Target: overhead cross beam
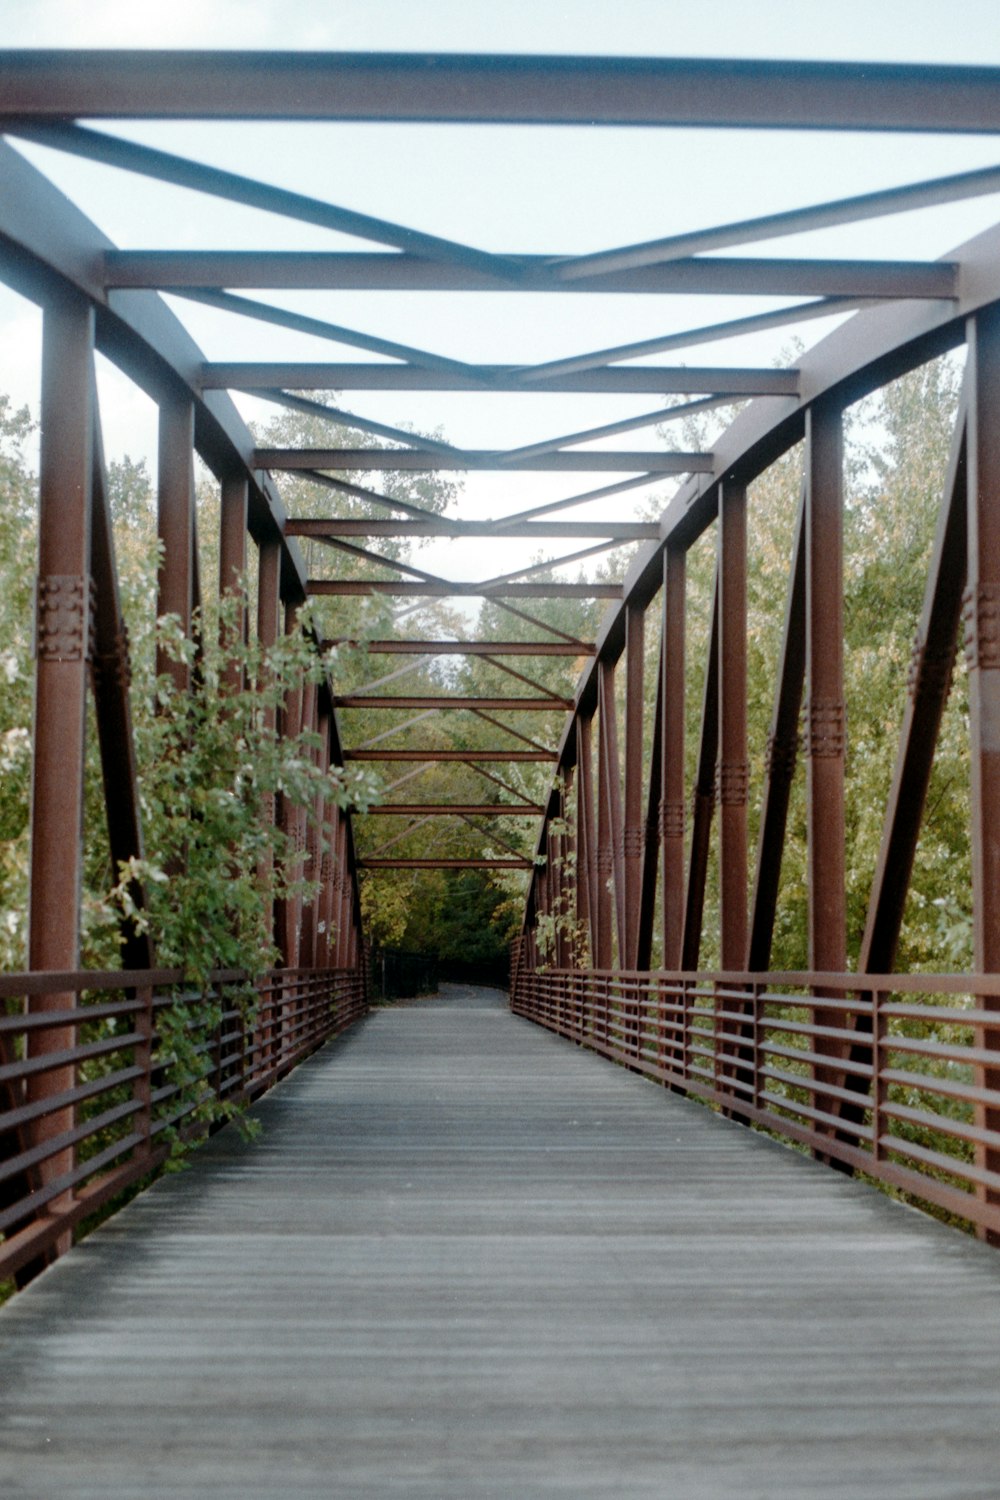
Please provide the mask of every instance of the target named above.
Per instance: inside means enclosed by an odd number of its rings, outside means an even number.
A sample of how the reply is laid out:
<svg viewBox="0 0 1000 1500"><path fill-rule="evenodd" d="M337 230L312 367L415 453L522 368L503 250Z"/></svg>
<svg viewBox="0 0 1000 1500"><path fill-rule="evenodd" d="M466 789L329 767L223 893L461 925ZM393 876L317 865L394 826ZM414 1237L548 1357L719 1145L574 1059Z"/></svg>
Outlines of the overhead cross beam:
<svg viewBox="0 0 1000 1500"><path fill-rule="evenodd" d="M205 362L201 365L200 377L203 390L228 389L251 391L263 388L365 390L483 391L523 391L522 366L476 366L474 374L371 361L357 364L310 361L236 362ZM556 377L550 370L546 378L545 390L562 393L663 394L700 393L734 396L769 395L799 395L798 371L794 369L770 369L682 366L636 366L579 370Z"/></svg>
<svg viewBox="0 0 1000 1500"><path fill-rule="evenodd" d="M589 257L525 255L509 258L521 276L492 275L467 264L406 254L308 251L118 251L105 255L103 275L108 287L215 292L233 288L299 290L506 291L707 295L945 297L955 295L956 266L946 262L844 259L740 258L670 258L666 250L671 241L658 241L645 246ZM639 261L634 267L601 269L606 261L631 257ZM583 274L581 267L594 267L590 275Z"/></svg>
<svg viewBox="0 0 1000 1500"><path fill-rule="evenodd" d="M332 448L303 449L264 447L256 450L255 463L257 467L274 471L327 469L353 471L463 472L469 470L514 470L544 472L645 472L661 474L681 474L712 471L711 453L652 451L640 452L602 450L582 453L559 452L512 459L488 450L441 452L430 453L416 449Z"/></svg>
<svg viewBox="0 0 1000 1500"><path fill-rule="evenodd" d="M61 121L77 117L201 119L370 120L656 126L1000 133L1000 70L991 67L685 58L669 59L447 54L157 51L25 49L5 54L0 72L0 94L6 119Z"/></svg>

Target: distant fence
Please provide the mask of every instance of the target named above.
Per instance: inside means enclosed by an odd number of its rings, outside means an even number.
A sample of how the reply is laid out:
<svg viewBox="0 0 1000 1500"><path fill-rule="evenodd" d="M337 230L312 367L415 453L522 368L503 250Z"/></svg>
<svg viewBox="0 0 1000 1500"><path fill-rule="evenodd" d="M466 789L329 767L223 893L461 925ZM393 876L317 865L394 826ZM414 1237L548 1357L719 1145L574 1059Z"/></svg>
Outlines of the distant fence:
<svg viewBox="0 0 1000 1500"><path fill-rule="evenodd" d="M492 961L465 961L438 958L428 954L391 948L373 950L370 960L370 984L373 998L388 1001L435 993L441 982L496 988L505 991L509 989L510 963L506 956Z"/></svg>
<svg viewBox="0 0 1000 1500"><path fill-rule="evenodd" d="M368 1005L364 969L304 970L274 970L258 983L249 1005L238 998L242 974L215 972L207 992L183 988L183 974L175 970L6 974L0 977L0 1279L28 1277L70 1246L73 1229L126 1189L155 1171L169 1156L173 1137L190 1138L208 1129L206 1104L245 1103L262 1094L310 1053L365 1014ZM216 1007L210 1030L202 1025L206 1006ZM40 1009L42 1001L55 1002L58 1008Z"/></svg>
<svg viewBox="0 0 1000 1500"><path fill-rule="evenodd" d="M392 948L373 949L370 960L370 986L373 999L385 1001L434 993L438 987L439 970L436 959L429 955Z"/></svg>
<svg viewBox="0 0 1000 1500"><path fill-rule="evenodd" d="M464 962L453 960L441 960L438 965L439 979L446 982L479 986L485 986L505 991L509 989L510 975L510 964L507 958L485 962Z"/></svg>

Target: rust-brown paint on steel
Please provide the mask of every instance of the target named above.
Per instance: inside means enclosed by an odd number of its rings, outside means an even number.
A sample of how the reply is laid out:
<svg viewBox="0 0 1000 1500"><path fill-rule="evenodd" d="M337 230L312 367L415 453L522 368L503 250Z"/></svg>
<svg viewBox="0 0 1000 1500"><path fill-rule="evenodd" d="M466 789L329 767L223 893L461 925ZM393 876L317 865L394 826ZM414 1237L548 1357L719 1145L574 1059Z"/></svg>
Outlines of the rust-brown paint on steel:
<svg viewBox="0 0 1000 1500"><path fill-rule="evenodd" d="M599 770L598 791L600 815L604 817L603 834L600 819L598 836L599 868L605 886L610 875L613 890L614 934L620 964L626 951L625 911L624 843L621 764L619 750L616 680L616 663L601 662L599 700Z"/></svg>
<svg viewBox="0 0 1000 1500"><path fill-rule="evenodd" d="M748 963L753 970L765 970L769 967L791 788L798 754L799 724L806 664L805 591L805 502L803 489L793 543L774 708L768 740L749 928Z"/></svg>
<svg viewBox="0 0 1000 1500"><path fill-rule="evenodd" d="M839 971L845 967L846 941L845 848L845 790L846 708L844 697L843 634L843 444L841 411L835 403L819 403L807 412L806 489L806 625L807 687L806 718L809 915L809 966L816 970Z"/></svg>
<svg viewBox="0 0 1000 1500"><path fill-rule="evenodd" d="M845 806L846 712L844 679L843 532L843 421L839 404L828 401L814 404L806 415L806 620L807 696L805 709L809 955L810 968L821 972L846 969L846 810ZM819 1034L815 1042L815 1054L843 1060L848 1050L842 1041ZM827 1063L812 1063L813 1078L842 1086L844 1078ZM815 1108L831 1115L838 1111L837 1096L815 1093ZM818 1010L815 1017L818 1027L837 1027L839 1019L835 1011Z"/></svg>
<svg viewBox="0 0 1000 1500"><path fill-rule="evenodd" d="M1000 131L1000 69L978 66L678 58L531 56L434 53L137 51L28 49L5 53L0 78L6 115L36 120L62 120L88 116L100 118L371 120L658 126L930 131L986 133Z"/></svg>
<svg viewBox="0 0 1000 1500"><path fill-rule="evenodd" d="M286 536L309 536L426 537L430 536L544 538L579 536L607 537L623 541L656 539L660 535L657 522L603 521L530 521L514 524L506 522L464 522L456 520L392 520L356 517L339 519L289 518L284 527Z"/></svg>
<svg viewBox="0 0 1000 1500"><path fill-rule="evenodd" d="M493 656L497 655L578 657L594 655L595 649L593 642L555 641L442 641L410 639L366 641L365 649L369 655L446 655ZM335 637L324 641L324 647L361 644L346 637Z"/></svg>
<svg viewBox="0 0 1000 1500"><path fill-rule="evenodd" d="M308 579L307 591L314 596L362 597L368 595L379 595L407 598L471 597L543 599L548 598L594 598L619 600L623 597L621 584L596 582L576 583L553 582L539 583L468 584L460 582L432 583L391 580L344 580Z"/></svg>
<svg viewBox="0 0 1000 1500"><path fill-rule="evenodd" d="M193 548L194 508L193 480L194 408L192 401L184 396L170 396L161 401L159 416L157 509L158 537L162 548L158 580L157 616L175 615L184 635L190 637L194 602ZM182 662L173 660L163 647L157 647L157 673L170 675L178 692L186 692L190 681L190 669Z"/></svg>
<svg viewBox="0 0 1000 1500"><path fill-rule="evenodd" d="M625 753L624 768L623 878L624 945L622 951L622 966L631 969L637 966L645 841L644 779L643 774L645 611L642 605L634 605L626 610Z"/></svg>
<svg viewBox="0 0 1000 1500"><path fill-rule="evenodd" d="M712 454L691 452L604 450L583 453L559 452L512 460L489 450L463 451L447 454L416 449L332 448L303 449L261 448L255 454L256 467L272 470L401 470L421 472L445 472L474 470L505 470L551 472L649 472L672 474L711 471Z"/></svg>
<svg viewBox="0 0 1000 1500"><path fill-rule="evenodd" d="M131 674L128 636L120 600L111 513L99 417L95 400L93 455L92 568L95 592L93 643L93 689L112 870L117 874L123 863L144 854L129 689ZM150 934L138 932L132 921L124 921L121 928L121 959L129 969L148 967L154 962ZM129 882L130 896L136 911L142 911L146 900L138 879Z"/></svg>
<svg viewBox="0 0 1000 1500"><path fill-rule="evenodd" d="M477 366L474 373L458 374L406 364L370 361L361 363L288 361L280 362L204 362L199 370L202 390L272 388L358 390L521 391L520 366ZM683 366L610 367L547 377L545 390L562 393L668 394L713 393L738 397L764 394L798 396L798 370Z"/></svg>
<svg viewBox="0 0 1000 1500"><path fill-rule="evenodd" d="M222 646L242 642L246 629L244 597L240 590L240 582L245 579L247 570L248 484L245 475L226 476L221 483L219 547L219 596L231 595L237 613L228 631L222 629ZM230 691L237 691L242 685L242 673L234 654L231 650L224 668L225 681Z"/></svg>
<svg viewBox="0 0 1000 1500"><path fill-rule="evenodd" d="M592 964L598 949L598 933L597 929L599 902L594 815L593 770L593 714L577 713L573 730L577 773L576 782L576 814L578 851L576 919L585 924Z"/></svg>
<svg viewBox="0 0 1000 1500"><path fill-rule="evenodd" d="M402 858L398 859L362 858L357 861L360 870L385 869L505 869L534 870L533 860L513 858L439 858Z"/></svg>
<svg viewBox="0 0 1000 1500"><path fill-rule="evenodd" d="M660 639L660 659L657 663L651 746L646 783L646 798L637 943L634 968L647 971L651 965L655 912L657 878L659 863L659 813L662 778L663 730L662 700L663 696L662 633Z"/></svg>
<svg viewBox="0 0 1000 1500"><path fill-rule="evenodd" d="M685 800L685 661L686 551L667 545L663 550L663 583L660 666L662 683L660 703L662 750L658 821L661 847L662 931L662 965L667 968L679 968L681 961L685 905L684 862Z"/></svg>
<svg viewBox="0 0 1000 1500"><path fill-rule="evenodd" d="M723 481L719 488L718 553L719 579L719 784L721 967L739 969L746 963L747 933L747 838L748 762L747 729L747 608L746 585L747 545L746 488L740 484Z"/></svg>
<svg viewBox="0 0 1000 1500"><path fill-rule="evenodd" d="M970 744L972 763L972 865L974 960L977 971L987 973L1000 970L1000 648L997 629L1000 600L1000 314L995 307L969 321L967 366L971 379L968 421L968 561L965 609L965 637L969 679ZM978 1144L976 1150L977 1164L993 1173L1000 1171L1000 1152L994 1144ZM980 1105L976 1109L977 1124L990 1131L1000 1130L1000 1108ZM977 1083L992 1090L1000 1086L1000 1065L977 1068ZM977 1038L981 1046L1000 1052L1000 1014L995 1028L984 1029ZM977 1192L989 1203L1000 1203L1000 1194L994 1186L979 1184ZM982 1000L985 1010L1000 1011L996 999ZM1000 1233L990 1238L1000 1244Z"/></svg>
<svg viewBox="0 0 1000 1500"><path fill-rule="evenodd" d="M35 671L35 709L33 742L28 960L32 970L72 970L78 966L81 877L85 722L88 658L90 654L94 318L85 300L70 293L47 304L43 320L38 555L38 616ZM28 1075L24 1085L24 1101L31 1105L74 1088L75 1070L72 1064ZM29 1061L68 1051L76 1042L74 1026L29 1031L26 1043ZM74 1128L74 1109L68 1107L42 1116L30 1127L31 1144L38 1147ZM57 1180L74 1168L74 1150L69 1146L48 1157L37 1168L40 1185ZM69 991L29 999L29 1011L73 1009L75 996ZM55 1214L68 1205L68 1194L59 1194L51 1206ZM69 1247L65 1234L55 1243L56 1254Z"/></svg>
<svg viewBox="0 0 1000 1500"><path fill-rule="evenodd" d="M350 695L338 696L335 701L337 707L345 709L432 709L436 711L474 710L550 712L556 710L563 712L572 708L572 701L555 697L533 698L456 696L447 698L439 695L403 696L381 696L360 693Z"/></svg>
<svg viewBox="0 0 1000 1500"><path fill-rule="evenodd" d="M511 258L524 280L461 263L403 253L296 251L115 251L104 255L103 283L110 288L195 289L246 288L435 291L515 291L648 294L841 295L892 297L949 297L955 294L956 269L952 263L892 260L689 256L588 275L564 277L551 262L572 257L519 255Z"/></svg>
<svg viewBox="0 0 1000 1500"><path fill-rule="evenodd" d="M715 807L715 788L719 727L719 571L717 565L711 607L710 626L704 682L698 757L693 799L693 812L681 949L682 969L697 970L700 951L712 821Z"/></svg>
<svg viewBox="0 0 1000 1500"><path fill-rule="evenodd" d="M386 802L370 807L365 816L408 816L412 814L478 816L495 818L501 816L541 816L545 809L539 804L518 804L502 803L484 804L462 803L397 803Z"/></svg>
<svg viewBox="0 0 1000 1500"><path fill-rule="evenodd" d="M952 679L967 566L967 523L968 489L966 438L966 402L964 397L952 437L948 469L913 653L893 781L887 801L881 841L858 964L859 972L890 972L893 966L926 800L939 730Z"/></svg>

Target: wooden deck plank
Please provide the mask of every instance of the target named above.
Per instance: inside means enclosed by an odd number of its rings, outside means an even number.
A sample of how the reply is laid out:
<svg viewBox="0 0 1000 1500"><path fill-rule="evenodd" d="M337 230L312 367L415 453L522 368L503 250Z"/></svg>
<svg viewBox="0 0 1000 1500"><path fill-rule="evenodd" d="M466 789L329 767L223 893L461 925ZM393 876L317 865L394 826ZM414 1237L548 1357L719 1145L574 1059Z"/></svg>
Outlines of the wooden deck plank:
<svg viewBox="0 0 1000 1500"><path fill-rule="evenodd" d="M478 996L478 1004L418 1004L379 1012L301 1069L259 1107L266 1134L249 1147L227 1130L199 1153L190 1171L157 1184L0 1312L0 1492L10 1500L347 1496L443 1500L678 1496L678 1500L971 1500L996 1496L1000 1469L1000 1258L998 1254L517 1019Z"/></svg>

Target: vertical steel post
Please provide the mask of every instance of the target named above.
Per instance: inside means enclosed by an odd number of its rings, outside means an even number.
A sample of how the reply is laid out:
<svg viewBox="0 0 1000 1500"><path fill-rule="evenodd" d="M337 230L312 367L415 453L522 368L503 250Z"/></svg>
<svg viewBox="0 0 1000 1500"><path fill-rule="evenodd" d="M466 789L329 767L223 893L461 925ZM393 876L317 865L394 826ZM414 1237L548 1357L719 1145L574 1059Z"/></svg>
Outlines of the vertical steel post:
<svg viewBox="0 0 1000 1500"><path fill-rule="evenodd" d="M716 768L718 752L719 668L719 576L716 568L711 611L710 631L704 683L698 756L693 801L692 826L680 968L692 971L698 969L715 797Z"/></svg>
<svg viewBox="0 0 1000 1500"><path fill-rule="evenodd" d="M92 532L91 555L95 594L95 609L92 648L95 715L101 760L111 865L116 877L123 863L143 853L137 771L129 692L131 669L127 626L121 610L112 521L96 399L94 405ZM150 934L138 932L132 921L122 922L121 960L125 968L150 967L153 957ZM131 898L137 910L144 908L143 890L137 880L130 881Z"/></svg>
<svg viewBox="0 0 1000 1500"><path fill-rule="evenodd" d="M995 306L968 321L968 370L971 383L968 418L968 570L964 609L966 654L969 672L970 743L972 763L972 872L975 970L982 973L1000 972L1000 310ZM984 1027L978 1043L996 1054L997 1064L982 1068L977 1083L990 1090L1000 1090L1000 1014L995 1027ZM992 1131L1000 1131L1000 1108L980 1104L977 1109L977 1124ZM977 1164L995 1173L1000 1172L1000 1149L977 1145ZM976 1191L987 1203L1000 1203L1000 1191L981 1185ZM983 1010L1000 1011L997 998L981 997L978 1003ZM984 1237L1000 1243L1000 1235L985 1231Z"/></svg>
<svg viewBox="0 0 1000 1500"><path fill-rule="evenodd" d="M809 904L809 967L818 971L842 971L846 963L845 832L845 753L846 745L843 652L843 545L842 534L843 448L841 410L833 405L815 404L807 414L806 575L806 640L808 696L806 708Z"/></svg>
<svg viewBox="0 0 1000 1500"><path fill-rule="evenodd" d="M28 965L31 970L73 970L78 967L82 839L86 688L91 642L91 574L94 313L86 300L66 291L45 307L42 364L40 483ZM72 1064L30 1074L26 1082L26 1102L37 1103L74 1088L76 1072ZM76 1030L69 1026L28 1032L28 1057L32 1061L73 1048ZM71 1105L40 1117L31 1129L36 1146L72 1128L74 1111ZM75 1154L70 1146L41 1162L37 1179L44 1186L72 1170ZM29 1011L68 1010L75 1006L75 994L67 992L29 1000ZM48 1211L57 1212L70 1201L68 1192L52 1200ZM68 1232L53 1246L57 1255L70 1246Z"/></svg>
<svg viewBox="0 0 1000 1500"><path fill-rule="evenodd" d="M613 881L613 889L619 962L623 962L625 949L624 930L621 787L615 696L615 664L603 661L599 665L598 688L599 719L598 814L597 852L598 886L598 969L609 969L612 962L612 894L608 883Z"/></svg>
<svg viewBox="0 0 1000 1500"><path fill-rule="evenodd" d="M176 615L185 636L190 636L195 593L194 566L194 499L192 462L194 435L194 406L189 398L169 396L161 403L159 417L158 486L158 534L162 547L158 585L157 615ZM160 647L157 652L157 672L170 674L178 692L185 692L190 684L190 670L181 662L173 661Z"/></svg>
<svg viewBox="0 0 1000 1500"><path fill-rule="evenodd" d="M301 896L294 894L279 902L279 946L281 950L283 967L299 968L302 905ZM282 798L281 825L289 844L289 860L291 877L296 880L302 873L302 855L304 851L304 833L301 810L292 806L287 798ZM289 739L298 738L304 726L303 714L305 697L302 685L298 684L286 693L282 732ZM298 626L298 605L286 602L284 622L286 633L291 634Z"/></svg>
<svg viewBox="0 0 1000 1500"><path fill-rule="evenodd" d="M809 928L809 968L821 972L842 972L846 967L845 765L846 751L843 649L843 444L842 413L836 404L816 403L806 415L807 450L805 528L806 560L806 653L808 693L806 719ZM836 1112L836 1100L823 1094L822 1084L834 1078L832 1067L814 1063L814 1107L827 1113ZM839 1012L818 1007L813 1013L816 1027L839 1026ZM838 1058L845 1048L820 1036L813 1038L814 1051Z"/></svg>
<svg viewBox="0 0 1000 1500"><path fill-rule="evenodd" d="M259 547L258 570L257 639L261 651L266 654L276 643L280 627L280 575L281 543L276 539L262 542ZM275 795L268 794L264 815L266 826L273 828L276 820ZM268 706L263 711L264 726L272 735L277 732L276 713L273 707ZM268 898L269 913L265 913L268 931L274 935L276 942L274 901ZM271 859L269 854L263 862L261 872L262 883L269 886L271 882Z"/></svg>
<svg viewBox="0 0 1000 1500"><path fill-rule="evenodd" d="M719 769L721 960L723 969L743 969L747 955L747 800L749 767L747 757L746 574L747 552L745 486L723 482L719 490L718 541L719 595Z"/></svg>
<svg viewBox="0 0 1000 1500"><path fill-rule="evenodd" d="M624 874L624 923L625 945L620 961L623 968L633 969L637 967L645 842L645 823L643 765L644 705L644 643L645 609L630 604L626 610L626 682L623 858Z"/></svg>
<svg viewBox="0 0 1000 1500"><path fill-rule="evenodd" d="M579 714L576 721L577 751L577 832L579 848L577 879L577 919L586 922L589 941L589 963L592 968L597 966L598 941L597 930L599 900L594 822L592 727L592 715Z"/></svg>
<svg viewBox="0 0 1000 1500"><path fill-rule="evenodd" d="M664 551L664 579L662 609L663 637L661 659L662 685L660 704L662 725L661 791L659 813L659 829L662 851L662 967L667 970L680 968L685 906L684 857L685 715L685 620L686 554L681 550L668 547Z"/></svg>
<svg viewBox="0 0 1000 1500"><path fill-rule="evenodd" d="M790 796L798 751L798 735L805 669L805 492L803 488L793 547L775 702L768 741L750 922L747 967L754 972L769 968Z"/></svg>
<svg viewBox="0 0 1000 1500"><path fill-rule="evenodd" d="M221 643L229 655L243 641L245 632L245 599L240 586L245 583L247 559L248 484L246 478L226 476L221 485L219 556L219 586L220 602L229 594L236 600L236 616L228 628L221 633ZM224 667L226 685L235 693L242 687L242 674L236 661L229 658Z"/></svg>

